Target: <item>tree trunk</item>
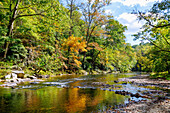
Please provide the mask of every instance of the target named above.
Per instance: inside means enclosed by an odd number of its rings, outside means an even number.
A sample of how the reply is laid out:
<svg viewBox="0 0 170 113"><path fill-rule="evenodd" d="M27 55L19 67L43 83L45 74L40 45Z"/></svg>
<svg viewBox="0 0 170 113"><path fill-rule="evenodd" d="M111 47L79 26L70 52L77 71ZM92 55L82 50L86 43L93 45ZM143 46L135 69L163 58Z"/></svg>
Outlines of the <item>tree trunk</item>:
<svg viewBox="0 0 170 113"><path fill-rule="evenodd" d="M17 0L16 4L13 11L12 13L11 11L12 15L10 18L9 24L8 27L8 31L6 36L11 37L12 35L13 27L15 18L17 15L17 10L20 0ZM9 46L9 43L11 42L7 41L5 43L5 46L6 44L5 49L4 58L6 58ZM10 8L11 10L11 5Z"/></svg>

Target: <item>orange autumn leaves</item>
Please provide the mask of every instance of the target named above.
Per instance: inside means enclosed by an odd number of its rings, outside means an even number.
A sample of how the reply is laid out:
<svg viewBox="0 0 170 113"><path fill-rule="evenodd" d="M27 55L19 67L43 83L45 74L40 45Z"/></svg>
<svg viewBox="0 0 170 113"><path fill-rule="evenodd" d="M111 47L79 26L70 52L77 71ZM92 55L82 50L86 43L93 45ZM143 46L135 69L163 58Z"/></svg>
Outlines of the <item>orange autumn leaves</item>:
<svg viewBox="0 0 170 113"><path fill-rule="evenodd" d="M82 38L84 37L74 37L73 35L71 36L67 39L65 39L63 40L62 49L63 47L64 51L68 51L69 48L70 52L69 50L70 55L69 57L73 59L71 60L75 62L71 64L73 65L77 65L75 66L80 67L81 63L78 59L81 59L78 57L80 52L87 52L86 45L86 41Z"/></svg>
<svg viewBox="0 0 170 113"><path fill-rule="evenodd" d="M63 40L62 43L63 41L62 46L62 48L68 56L67 55L67 59L69 56L69 61L70 59L69 64L71 64L73 66L80 67L81 63L82 64L80 60L80 53L83 52L87 52L89 50L94 49L99 51L103 51L103 50L98 43L94 42L92 42L88 44L87 43L83 37L76 37L72 35L73 36L71 36L68 38Z"/></svg>

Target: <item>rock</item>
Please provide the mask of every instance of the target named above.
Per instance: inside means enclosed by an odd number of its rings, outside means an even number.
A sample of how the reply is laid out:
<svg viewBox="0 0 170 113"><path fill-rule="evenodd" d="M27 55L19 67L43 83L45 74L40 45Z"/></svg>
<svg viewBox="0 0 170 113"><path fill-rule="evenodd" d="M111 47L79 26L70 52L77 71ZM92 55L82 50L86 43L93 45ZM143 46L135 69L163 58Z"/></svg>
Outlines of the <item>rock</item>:
<svg viewBox="0 0 170 113"><path fill-rule="evenodd" d="M10 79L11 78L11 74L9 74L5 76L5 79Z"/></svg>
<svg viewBox="0 0 170 113"><path fill-rule="evenodd" d="M115 94L120 94L122 92L118 91L115 91Z"/></svg>
<svg viewBox="0 0 170 113"><path fill-rule="evenodd" d="M131 93L130 94L131 97L135 97L135 94Z"/></svg>
<svg viewBox="0 0 170 113"><path fill-rule="evenodd" d="M114 83L118 83L119 81L118 80L114 80Z"/></svg>
<svg viewBox="0 0 170 113"><path fill-rule="evenodd" d="M17 79L17 74L13 73L12 72L11 76L13 79Z"/></svg>
<svg viewBox="0 0 170 113"><path fill-rule="evenodd" d="M11 72L17 74L17 78L24 78L24 71L21 71L15 70Z"/></svg>

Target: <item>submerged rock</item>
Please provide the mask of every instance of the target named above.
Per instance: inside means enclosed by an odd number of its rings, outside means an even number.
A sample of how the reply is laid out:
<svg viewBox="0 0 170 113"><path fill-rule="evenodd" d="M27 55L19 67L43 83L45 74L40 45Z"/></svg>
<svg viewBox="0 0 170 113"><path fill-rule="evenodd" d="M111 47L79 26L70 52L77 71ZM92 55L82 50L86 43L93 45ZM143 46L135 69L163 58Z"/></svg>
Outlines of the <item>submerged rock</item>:
<svg viewBox="0 0 170 113"><path fill-rule="evenodd" d="M122 83L122 85L127 85L127 82L123 82L125 83Z"/></svg>

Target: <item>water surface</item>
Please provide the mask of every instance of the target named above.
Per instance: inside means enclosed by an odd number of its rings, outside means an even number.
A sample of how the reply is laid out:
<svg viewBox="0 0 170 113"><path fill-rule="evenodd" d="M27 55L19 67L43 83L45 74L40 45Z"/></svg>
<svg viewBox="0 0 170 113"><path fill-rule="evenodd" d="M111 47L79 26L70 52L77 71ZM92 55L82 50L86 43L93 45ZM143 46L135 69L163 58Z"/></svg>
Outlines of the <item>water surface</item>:
<svg viewBox="0 0 170 113"><path fill-rule="evenodd" d="M130 96L125 96L117 94L116 95L114 91L119 90L123 90L128 91L134 93L138 92L140 90L148 90L150 89L139 87L134 85L128 84L122 85L122 82L116 83L115 82L118 78L130 76L134 74L129 75L129 74L124 75L124 74L120 75L116 74L111 74L109 75L94 75L82 76L74 75L62 76L50 79L47 81L41 83L25 85L20 86L15 89L5 88L0 88L0 112L3 113L32 113L36 112L47 113L81 113L96 112L100 112L104 111L110 107L115 106L121 104L127 103ZM103 83L116 86L116 88L108 88L92 84L95 82ZM137 100L143 99L141 98L136 98L132 97Z"/></svg>

